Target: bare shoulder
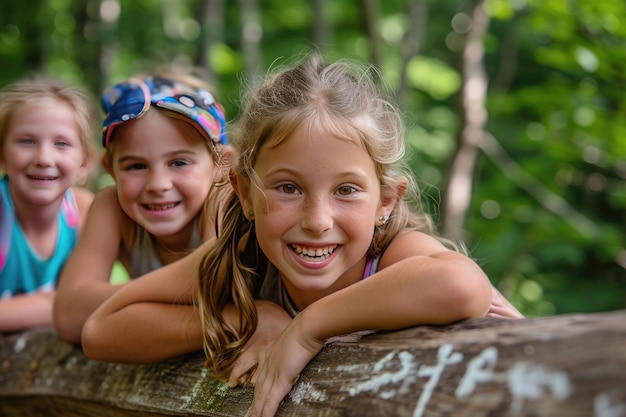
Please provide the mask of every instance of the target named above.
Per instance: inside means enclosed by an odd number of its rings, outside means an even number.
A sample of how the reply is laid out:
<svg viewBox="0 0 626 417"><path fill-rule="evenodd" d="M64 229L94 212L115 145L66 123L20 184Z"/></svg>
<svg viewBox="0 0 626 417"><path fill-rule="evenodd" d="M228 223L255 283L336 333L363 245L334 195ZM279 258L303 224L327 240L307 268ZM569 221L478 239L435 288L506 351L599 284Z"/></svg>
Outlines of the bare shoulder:
<svg viewBox="0 0 626 417"><path fill-rule="evenodd" d="M380 262L380 268L393 264L403 259L414 256L429 256L437 253L452 251L433 236L419 231L403 231L394 238L385 250Z"/></svg>
<svg viewBox="0 0 626 417"><path fill-rule="evenodd" d="M103 226L110 229L116 227L115 225L121 223L121 209L115 187L107 187L96 193L94 197L92 197L88 209L87 216L82 215L83 225L91 229L95 227L98 229ZM100 226L95 226L96 224Z"/></svg>

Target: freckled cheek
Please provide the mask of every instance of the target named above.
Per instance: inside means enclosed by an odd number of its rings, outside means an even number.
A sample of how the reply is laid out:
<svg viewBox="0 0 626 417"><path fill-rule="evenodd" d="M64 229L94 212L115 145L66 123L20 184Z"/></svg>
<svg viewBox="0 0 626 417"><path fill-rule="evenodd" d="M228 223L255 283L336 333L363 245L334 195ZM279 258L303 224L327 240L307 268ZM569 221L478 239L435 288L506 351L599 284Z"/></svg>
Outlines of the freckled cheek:
<svg viewBox="0 0 626 417"><path fill-rule="evenodd" d="M256 205L255 210L256 214L255 215L264 217L268 221L272 222L273 221L284 213L284 209L278 204L273 204L270 202L261 201Z"/></svg>

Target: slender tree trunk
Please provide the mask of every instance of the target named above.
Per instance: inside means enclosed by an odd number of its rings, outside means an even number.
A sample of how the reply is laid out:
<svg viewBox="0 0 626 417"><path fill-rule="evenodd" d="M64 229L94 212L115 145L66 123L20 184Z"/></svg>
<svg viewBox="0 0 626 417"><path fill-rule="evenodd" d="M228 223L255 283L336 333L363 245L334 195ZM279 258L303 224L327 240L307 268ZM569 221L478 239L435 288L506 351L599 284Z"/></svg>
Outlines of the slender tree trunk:
<svg viewBox="0 0 626 417"><path fill-rule="evenodd" d="M197 5L197 10L196 14L203 30L195 58L193 63L198 67L205 69L209 82L214 89L219 89L219 82L210 61L211 50L214 44L221 42L223 38L225 14L224 0L200 0Z"/></svg>
<svg viewBox="0 0 626 417"><path fill-rule="evenodd" d="M241 44L246 70L250 77L254 79L256 75L262 68L260 45L263 34L257 0L240 0L242 25Z"/></svg>
<svg viewBox="0 0 626 417"><path fill-rule="evenodd" d="M327 9L327 0L312 0L313 22L313 32L312 34L313 42L317 48L321 51L325 50L327 45L329 44L329 40L332 39L331 29L331 25L329 21Z"/></svg>
<svg viewBox="0 0 626 417"><path fill-rule="evenodd" d="M407 72L408 64L412 58L419 54L421 47L425 41L426 31L426 24L428 17L428 6L425 0L416 0L409 2L408 8L409 26L402 43L401 50L402 58L400 81L396 94L399 102L405 103L408 88L407 77Z"/></svg>
<svg viewBox="0 0 626 417"><path fill-rule="evenodd" d="M382 54L379 30L378 25L380 21L380 14L377 0L362 0L361 5L363 16L363 25L366 34L369 40L370 50L370 62L379 68L382 68Z"/></svg>
<svg viewBox="0 0 626 417"><path fill-rule="evenodd" d="M100 0L99 10L101 41L101 45L99 59L99 70L101 75L100 80L100 91L107 87L110 79L110 65L117 52L117 37L116 32L118 25L119 17L121 13L121 5L119 0Z"/></svg>
<svg viewBox="0 0 626 417"><path fill-rule="evenodd" d="M463 240L463 227L471 201L473 174L479 150L478 145L483 135L488 116L485 106L487 87L487 79L483 65L484 53L483 41L488 28L489 18L484 9L484 0L470 0L471 8L470 12L472 23L471 28L467 35L462 52L461 68L463 83L461 91L461 101L460 112L462 116L462 126L457 139L457 147L453 157L445 190L444 207L442 211L442 232L445 236L457 240Z"/></svg>
<svg viewBox="0 0 626 417"><path fill-rule="evenodd" d="M75 44L75 50L79 51L75 57L77 63L77 67L82 69L82 84L91 91L99 92L101 78L99 63L101 46L100 45L100 38L97 33L94 33L98 27L97 22L91 20L87 11L88 5L88 0L80 0L72 3L73 13L76 19L76 25L78 30L74 32L73 41Z"/></svg>

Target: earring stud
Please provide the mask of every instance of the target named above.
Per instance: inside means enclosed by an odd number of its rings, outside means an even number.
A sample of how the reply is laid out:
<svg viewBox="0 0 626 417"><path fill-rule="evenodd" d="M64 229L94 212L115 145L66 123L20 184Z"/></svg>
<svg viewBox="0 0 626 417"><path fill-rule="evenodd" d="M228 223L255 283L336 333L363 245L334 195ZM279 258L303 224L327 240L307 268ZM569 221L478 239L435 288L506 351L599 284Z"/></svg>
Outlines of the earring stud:
<svg viewBox="0 0 626 417"><path fill-rule="evenodd" d="M388 219L386 215L385 217L384 215L379 217L379 221L381 224L381 226L386 224Z"/></svg>

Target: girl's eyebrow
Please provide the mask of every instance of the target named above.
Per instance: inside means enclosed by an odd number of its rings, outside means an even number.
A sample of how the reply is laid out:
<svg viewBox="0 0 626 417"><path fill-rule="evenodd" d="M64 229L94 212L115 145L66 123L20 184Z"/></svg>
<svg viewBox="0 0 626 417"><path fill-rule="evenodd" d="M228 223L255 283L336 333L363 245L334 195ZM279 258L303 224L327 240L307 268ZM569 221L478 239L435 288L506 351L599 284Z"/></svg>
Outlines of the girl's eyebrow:
<svg viewBox="0 0 626 417"><path fill-rule="evenodd" d="M169 158L184 155L190 155L192 156L197 154L197 152L191 150L185 149L177 150L163 154ZM141 155L135 155L131 154L129 155L125 155L121 157L117 160L119 164L120 163L129 160L133 161L138 160L142 160L146 158Z"/></svg>
<svg viewBox="0 0 626 417"><path fill-rule="evenodd" d="M365 180L369 180L369 175L364 172L360 169L345 169L347 170L339 171L336 175L336 177L340 177L344 180L355 180L357 181L362 179ZM309 176L304 174L296 168L279 168L275 169L272 167L271 169L262 174L265 177L271 177L279 175L289 175L295 177Z"/></svg>

